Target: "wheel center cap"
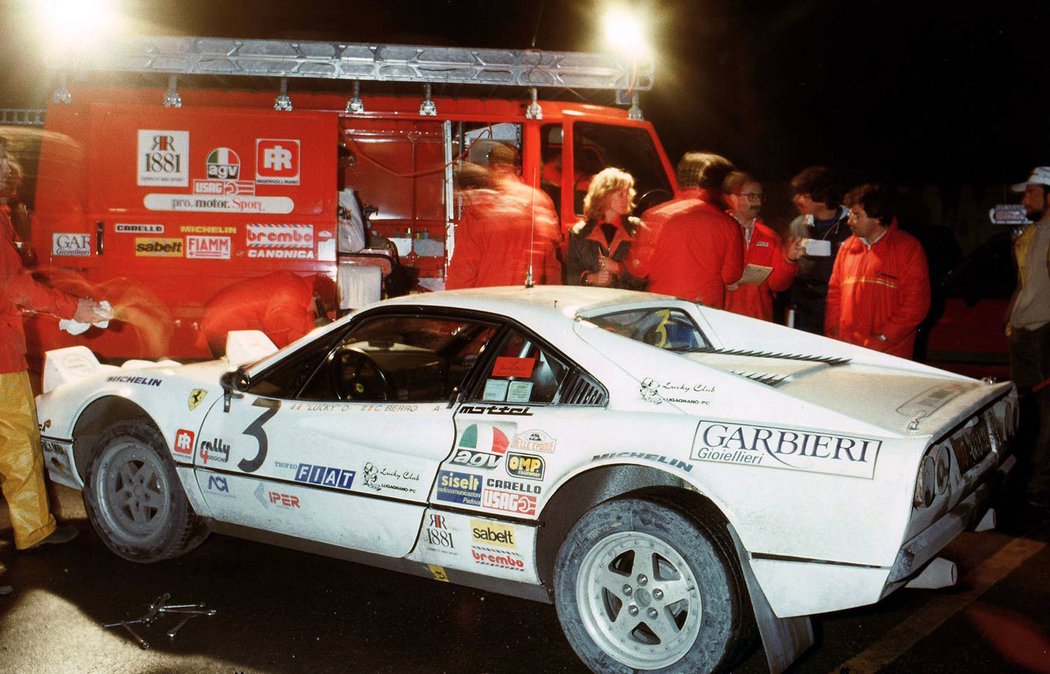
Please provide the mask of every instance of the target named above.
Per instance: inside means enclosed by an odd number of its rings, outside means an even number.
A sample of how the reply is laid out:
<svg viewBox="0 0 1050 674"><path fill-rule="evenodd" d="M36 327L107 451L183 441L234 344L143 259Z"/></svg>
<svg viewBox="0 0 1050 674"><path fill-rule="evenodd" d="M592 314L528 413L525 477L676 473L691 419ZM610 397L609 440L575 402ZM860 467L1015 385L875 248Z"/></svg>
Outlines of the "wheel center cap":
<svg viewBox="0 0 1050 674"><path fill-rule="evenodd" d="M648 590L642 589L638 589L635 595L635 600L637 604L643 607L649 606L651 602L651 594Z"/></svg>

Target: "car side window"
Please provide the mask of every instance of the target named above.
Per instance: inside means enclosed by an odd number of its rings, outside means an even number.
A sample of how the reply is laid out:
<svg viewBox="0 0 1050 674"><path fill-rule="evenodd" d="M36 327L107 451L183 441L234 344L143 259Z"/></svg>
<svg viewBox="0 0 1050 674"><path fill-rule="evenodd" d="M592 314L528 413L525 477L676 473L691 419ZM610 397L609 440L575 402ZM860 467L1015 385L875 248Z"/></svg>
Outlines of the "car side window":
<svg viewBox="0 0 1050 674"><path fill-rule="evenodd" d="M695 351L709 348L710 344L691 319L683 310L667 308L647 308L589 317L588 321L604 329L640 342L670 351Z"/></svg>
<svg viewBox="0 0 1050 674"><path fill-rule="evenodd" d="M500 343L480 382L473 399L483 402L520 403L550 403L555 401L560 386L572 369L547 348L540 345L534 340L516 330L511 330Z"/></svg>
<svg viewBox="0 0 1050 674"><path fill-rule="evenodd" d="M461 386L467 374L498 329L495 324L458 318L409 316L380 316L358 324L337 342L297 397L306 400L372 402L420 402L445 401Z"/></svg>

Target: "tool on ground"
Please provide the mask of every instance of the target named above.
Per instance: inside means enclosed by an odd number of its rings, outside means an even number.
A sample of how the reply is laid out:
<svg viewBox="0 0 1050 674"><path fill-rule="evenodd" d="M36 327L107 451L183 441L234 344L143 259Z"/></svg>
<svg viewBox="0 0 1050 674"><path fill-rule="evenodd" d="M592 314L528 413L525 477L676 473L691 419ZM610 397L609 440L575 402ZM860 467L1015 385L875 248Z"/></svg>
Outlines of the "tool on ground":
<svg viewBox="0 0 1050 674"><path fill-rule="evenodd" d="M203 603L168 605L167 603L171 596L170 593L163 593L147 606L147 613L137 618L111 623L103 624L103 628L123 627L134 639L141 649L150 649L150 644L131 628L131 624L141 624L149 626L165 614L180 615L182 619L166 633L169 638L174 638L176 634L190 619L200 616L213 616L218 614L217 609L209 608Z"/></svg>

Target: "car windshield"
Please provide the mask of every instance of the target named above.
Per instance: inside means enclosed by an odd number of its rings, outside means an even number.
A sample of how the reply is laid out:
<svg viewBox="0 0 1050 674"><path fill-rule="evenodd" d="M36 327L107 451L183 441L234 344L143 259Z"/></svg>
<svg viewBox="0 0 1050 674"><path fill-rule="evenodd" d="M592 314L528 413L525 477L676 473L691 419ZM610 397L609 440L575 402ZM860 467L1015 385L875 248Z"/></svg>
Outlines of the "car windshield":
<svg viewBox="0 0 1050 674"><path fill-rule="evenodd" d="M692 351L708 349L710 345L696 325L686 313L680 309L653 307L623 311L589 317L585 319L601 328L643 343L667 350L676 351Z"/></svg>

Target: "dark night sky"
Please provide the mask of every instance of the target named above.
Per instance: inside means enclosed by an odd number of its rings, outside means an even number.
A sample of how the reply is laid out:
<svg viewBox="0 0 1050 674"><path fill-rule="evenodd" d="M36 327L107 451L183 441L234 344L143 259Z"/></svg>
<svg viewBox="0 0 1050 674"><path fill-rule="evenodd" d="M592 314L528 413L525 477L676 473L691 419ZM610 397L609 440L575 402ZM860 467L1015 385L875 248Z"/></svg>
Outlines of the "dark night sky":
<svg viewBox="0 0 1050 674"><path fill-rule="evenodd" d="M643 110L656 126L674 162L685 149L707 149L721 152L767 179L781 181L808 164L825 163L842 168L853 177L906 182L998 182L1019 180L1034 163L1050 164L1047 37L1050 33L1050 3L1040 0L968 3L805 0L782 2L751 0L644 0L629 3L649 16L658 55L655 90L642 96ZM537 24L536 47L555 50L589 50L596 47L598 3L582 0L510 2L506 0L367 0L274 2L234 0L125 0L126 9L151 33L245 37L446 44L481 47L529 47ZM6 27L0 51L5 74L0 89L0 107L39 106L49 89L30 55L29 31L17 27L17 0L0 0Z"/></svg>

